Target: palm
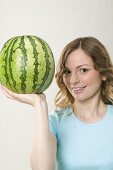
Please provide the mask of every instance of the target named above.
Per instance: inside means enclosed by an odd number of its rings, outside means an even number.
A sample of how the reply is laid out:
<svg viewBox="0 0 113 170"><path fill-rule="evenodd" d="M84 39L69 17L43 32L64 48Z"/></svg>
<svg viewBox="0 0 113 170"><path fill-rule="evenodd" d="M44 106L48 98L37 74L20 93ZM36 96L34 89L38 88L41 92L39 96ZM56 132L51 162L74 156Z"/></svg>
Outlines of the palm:
<svg viewBox="0 0 113 170"><path fill-rule="evenodd" d="M45 100L44 94L36 95L38 94L21 94L15 93L11 91L5 87L3 86L1 86L1 89L2 91L5 95L6 96L11 99L16 100L23 103L29 104L35 106L38 101Z"/></svg>

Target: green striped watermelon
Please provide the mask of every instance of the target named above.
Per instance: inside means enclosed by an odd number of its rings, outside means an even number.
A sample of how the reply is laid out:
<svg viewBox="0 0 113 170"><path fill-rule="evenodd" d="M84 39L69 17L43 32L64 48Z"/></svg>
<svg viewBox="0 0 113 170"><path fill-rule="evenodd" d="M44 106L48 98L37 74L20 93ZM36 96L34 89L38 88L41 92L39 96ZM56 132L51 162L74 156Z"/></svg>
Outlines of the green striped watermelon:
<svg viewBox="0 0 113 170"><path fill-rule="evenodd" d="M50 48L46 42L42 39L36 36L29 35L25 35L23 36L17 36L10 39L6 42L2 49L0 53L0 79L1 83L11 90L18 93L41 93L45 91L49 86L52 82L54 75L55 68L55 64L53 54Z"/></svg>

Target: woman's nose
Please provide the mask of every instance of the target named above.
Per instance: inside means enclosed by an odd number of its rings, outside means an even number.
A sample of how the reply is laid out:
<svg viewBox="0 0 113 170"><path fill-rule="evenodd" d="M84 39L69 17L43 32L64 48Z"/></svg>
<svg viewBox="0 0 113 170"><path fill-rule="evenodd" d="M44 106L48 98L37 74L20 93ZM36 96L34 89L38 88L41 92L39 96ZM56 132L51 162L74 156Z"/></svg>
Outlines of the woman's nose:
<svg viewBox="0 0 113 170"><path fill-rule="evenodd" d="M78 74L77 73L73 73L70 78L70 83L73 84L80 82L80 79Z"/></svg>

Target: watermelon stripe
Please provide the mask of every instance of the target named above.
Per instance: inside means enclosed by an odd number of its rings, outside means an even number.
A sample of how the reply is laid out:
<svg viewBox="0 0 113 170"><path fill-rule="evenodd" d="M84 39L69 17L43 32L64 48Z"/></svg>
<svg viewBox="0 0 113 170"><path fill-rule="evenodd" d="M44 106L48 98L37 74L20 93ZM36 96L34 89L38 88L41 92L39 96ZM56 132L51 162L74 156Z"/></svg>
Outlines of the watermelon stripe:
<svg viewBox="0 0 113 170"><path fill-rule="evenodd" d="M50 67L50 63L48 59L49 57L48 50L46 48L44 41L42 41L39 37L38 40L41 44L42 45L42 49L43 49L45 53L46 65L46 69L45 76L44 74L42 85L41 83L39 90L38 88L38 93L42 93L43 86L44 86L48 78L49 73L51 69ZM50 83L49 81L48 84ZM48 86L48 85L47 84L47 86Z"/></svg>
<svg viewBox="0 0 113 170"><path fill-rule="evenodd" d="M7 67L9 63L8 62L8 57L5 56L8 56L8 52L10 47L12 43L11 39L10 41L6 42L4 49L5 47L6 49L4 55L4 57L5 65L1 66L4 67L4 76L6 79L6 80L5 84L10 86L11 85L9 79L8 73L7 70L8 70ZM10 42L10 43L9 44L9 42Z"/></svg>
<svg viewBox="0 0 113 170"><path fill-rule="evenodd" d="M26 77L27 73L26 69L27 65L27 55L26 51L27 51L25 47L24 36L22 36L21 39L19 48L20 48L22 53L21 60L21 73L22 73L20 77L21 81L21 89L23 93L25 93L26 85L25 80L26 82Z"/></svg>
<svg viewBox="0 0 113 170"><path fill-rule="evenodd" d="M50 70L49 71L49 75L50 75L52 76L48 76L48 77L44 85L41 90L42 93L45 89L47 89L48 88L54 77L54 71L52 70L55 70L55 64L52 63L55 63L52 52L49 46L47 46L49 45L45 43L45 46L47 50L49 58L48 56L48 62L50 63L49 66Z"/></svg>
<svg viewBox="0 0 113 170"><path fill-rule="evenodd" d="M39 64L38 61L38 57L39 53L37 52L36 47L37 46L34 39L30 36L27 36L30 42L33 49L34 59L35 59L34 64L35 68L34 69L34 74L35 76L33 78L33 88L32 86L33 91L35 91L37 86L37 83L36 83L38 80L38 73L39 75L38 70L37 68Z"/></svg>
<svg viewBox="0 0 113 170"><path fill-rule="evenodd" d="M8 68L9 71L10 72L11 81L13 83L13 86L16 91L18 90L16 89L16 82L13 77L12 67L11 67L11 64L13 59L12 59L12 56L13 56L13 47L18 40L18 38L16 37L14 39L11 40L11 48L9 48L8 53L7 53L7 56L9 56L7 57L7 62L8 64L6 64L6 67L8 67L6 68L7 71L7 68ZM9 83L10 83L10 80L9 80ZM9 66L8 66L9 63ZM10 47L10 46L9 47ZM9 57L9 58L8 57ZM9 75L8 76L9 76Z"/></svg>

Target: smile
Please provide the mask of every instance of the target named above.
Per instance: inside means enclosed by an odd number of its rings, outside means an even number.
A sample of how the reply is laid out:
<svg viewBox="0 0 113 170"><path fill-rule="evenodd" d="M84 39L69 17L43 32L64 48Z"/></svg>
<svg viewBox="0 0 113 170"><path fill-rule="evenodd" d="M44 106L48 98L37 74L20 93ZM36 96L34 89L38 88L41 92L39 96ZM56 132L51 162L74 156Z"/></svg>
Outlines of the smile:
<svg viewBox="0 0 113 170"><path fill-rule="evenodd" d="M77 93L77 94L82 92L86 86L82 87L74 87L71 89L75 92L73 93Z"/></svg>

